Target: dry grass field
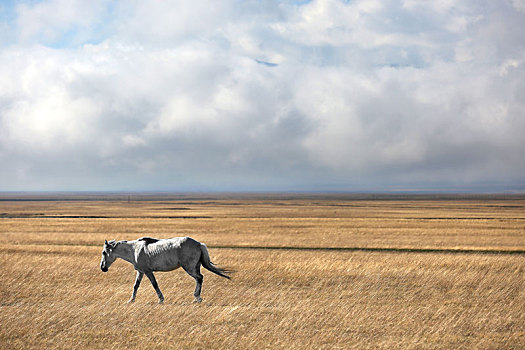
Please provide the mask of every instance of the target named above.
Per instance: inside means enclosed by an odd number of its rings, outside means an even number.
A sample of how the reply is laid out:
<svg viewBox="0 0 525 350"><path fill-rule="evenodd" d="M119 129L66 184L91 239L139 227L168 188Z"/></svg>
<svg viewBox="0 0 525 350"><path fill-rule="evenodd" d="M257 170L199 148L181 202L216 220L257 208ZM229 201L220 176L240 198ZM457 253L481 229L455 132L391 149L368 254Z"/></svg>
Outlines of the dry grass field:
<svg viewBox="0 0 525 350"><path fill-rule="evenodd" d="M130 195L101 195L3 194L0 198L0 348L5 349L145 349L333 349L362 348L409 349L434 348L525 349L525 196L406 196L308 195ZM157 304L157 297L148 280L144 279L134 304L125 304L131 294L135 274L131 265L118 259L105 275L99 267L103 239L135 239L142 236L164 238L188 235L208 245L212 259L219 265L237 270L231 282L204 270L203 303L193 304L194 280L182 270L155 274L166 299L164 305Z"/></svg>

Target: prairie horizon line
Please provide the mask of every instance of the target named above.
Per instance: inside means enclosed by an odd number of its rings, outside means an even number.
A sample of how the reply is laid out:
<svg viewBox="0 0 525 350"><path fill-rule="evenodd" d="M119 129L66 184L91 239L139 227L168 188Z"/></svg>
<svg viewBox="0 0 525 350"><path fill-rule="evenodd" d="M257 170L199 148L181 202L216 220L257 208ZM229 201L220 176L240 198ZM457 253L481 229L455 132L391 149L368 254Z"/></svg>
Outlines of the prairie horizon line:
<svg viewBox="0 0 525 350"><path fill-rule="evenodd" d="M110 200L133 201L144 201L161 199L170 200L194 199L195 200L218 199L310 199L369 200L375 200L430 199L435 200L444 199L449 200L460 199L520 199L525 198L525 191L476 192L472 191L413 191L139 191L119 191L0 191L0 202L5 201L48 201L71 200Z"/></svg>

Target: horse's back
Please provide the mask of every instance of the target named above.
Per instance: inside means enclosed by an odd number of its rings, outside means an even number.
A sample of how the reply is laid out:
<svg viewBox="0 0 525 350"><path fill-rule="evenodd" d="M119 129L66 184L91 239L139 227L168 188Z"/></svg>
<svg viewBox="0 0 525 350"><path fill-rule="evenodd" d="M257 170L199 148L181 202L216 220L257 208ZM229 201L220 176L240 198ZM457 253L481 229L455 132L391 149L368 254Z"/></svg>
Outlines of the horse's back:
<svg viewBox="0 0 525 350"><path fill-rule="evenodd" d="M144 242L146 247L152 250L163 250L176 249L181 247L184 245L190 245L201 244L190 237L176 237L164 239L160 239L149 237L142 237L138 239L137 238L137 242Z"/></svg>
<svg viewBox="0 0 525 350"><path fill-rule="evenodd" d="M200 259L201 251L201 243L190 237L174 237L166 240L168 245L171 249L176 250L178 256L180 260L183 264L190 261L197 261Z"/></svg>
<svg viewBox="0 0 525 350"><path fill-rule="evenodd" d="M200 257L200 243L189 237L177 237L166 239L157 239L148 237L144 237L136 241L145 243L140 245L139 259L136 260L140 265L148 268L154 271L169 271L177 268L191 260L199 261Z"/></svg>
<svg viewBox="0 0 525 350"><path fill-rule="evenodd" d="M160 240L155 238L149 237L142 237L137 240L138 241L142 241L146 243L146 245L158 242Z"/></svg>

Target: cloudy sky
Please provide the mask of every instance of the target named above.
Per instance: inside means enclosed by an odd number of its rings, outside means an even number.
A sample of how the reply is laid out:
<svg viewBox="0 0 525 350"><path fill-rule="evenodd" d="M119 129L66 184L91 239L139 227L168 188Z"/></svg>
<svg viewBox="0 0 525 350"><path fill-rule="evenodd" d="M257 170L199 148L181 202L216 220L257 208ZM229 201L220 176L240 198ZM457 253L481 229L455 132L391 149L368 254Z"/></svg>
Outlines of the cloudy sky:
<svg viewBox="0 0 525 350"><path fill-rule="evenodd" d="M175 1L46 0L10 1L0 1L0 191L41 190L290 191L445 190L525 191L525 0L371 0L267 1L263 0Z"/></svg>

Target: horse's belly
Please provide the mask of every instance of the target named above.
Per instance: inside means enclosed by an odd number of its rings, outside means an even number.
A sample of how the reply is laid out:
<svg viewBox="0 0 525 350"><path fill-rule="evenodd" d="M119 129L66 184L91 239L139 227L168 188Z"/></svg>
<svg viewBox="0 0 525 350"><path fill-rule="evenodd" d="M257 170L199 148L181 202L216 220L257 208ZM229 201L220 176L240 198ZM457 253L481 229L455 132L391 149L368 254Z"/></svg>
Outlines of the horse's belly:
<svg viewBox="0 0 525 350"><path fill-rule="evenodd" d="M164 258L162 259L158 258L153 261L153 263L151 267L153 271L171 271L176 269L180 267L180 265L177 258Z"/></svg>
<svg viewBox="0 0 525 350"><path fill-rule="evenodd" d="M155 271L162 271L166 272L167 271L171 271L176 269L180 267L180 265L176 264L175 265L161 266L159 266L153 269Z"/></svg>

